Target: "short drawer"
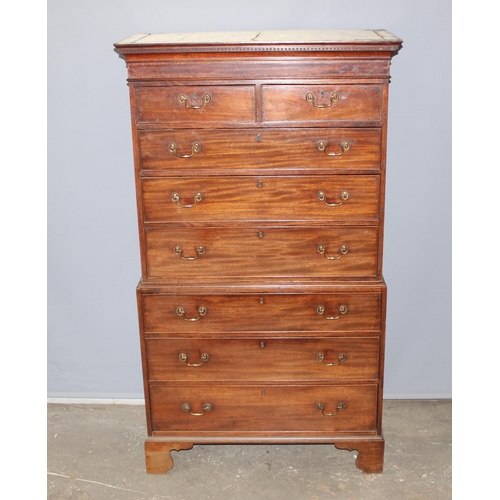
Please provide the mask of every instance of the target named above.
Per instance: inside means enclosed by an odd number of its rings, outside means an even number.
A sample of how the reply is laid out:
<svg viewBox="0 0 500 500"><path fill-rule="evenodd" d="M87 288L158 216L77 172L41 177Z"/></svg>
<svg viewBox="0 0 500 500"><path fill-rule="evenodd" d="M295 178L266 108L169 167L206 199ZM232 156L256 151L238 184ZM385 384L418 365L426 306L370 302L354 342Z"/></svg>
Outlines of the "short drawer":
<svg viewBox="0 0 500 500"><path fill-rule="evenodd" d="M211 385L168 384L168 386L160 385L150 385L152 425L153 431L185 432L194 431L277 431L325 431L329 432L344 431L363 432L376 430L377 385L350 386L332 385Z"/></svg>
<svg viewBox="0 0 500 500"><path fill-rule="evenodd" d="M148 177L141 180L144 222L271 221L298 221L331 223L335 222L346 223L356 221L378 221L380 190L380 175L338 175L336 176L268 177L261 176L249 177Z"/></svg>
<svg viewBox="0 0 500 500"><path fill-rule="evenodd" d="M326 294L215 294L185 295L162 293L141 293L143 327L146 336L155 336L168 335L173 333L186 336L212 335L214 331L219 333L278 332L327 332L333 334L337 332L353 333L369 331L375 333L381 330L381 292L368 292L362 293L348 292Z"/></svg>
<svg viewBox="0 0 500 500"><path fill-rule="evenodd" d="M210 126L215 124L232 123L252 124L255 120L254 86L185 86L151 87L136 87L135 91L136 107L136 119L139 124L157 124L183 126Z"/></svg>
<svg viewBox="0 0 500 500"><path fill-rule="evenodd" d="M312 169L328 171L335 170L343 171L348 170L380 170L381 131L377 129L323 129L298 128L294 129L250 129L244 130L219 129L215 130L199 129L179 129L150 131L141 130L138 135L141 170L168 171L181 169L184 175L193 175L193 171L205 171L209 172L225 170L230 172L235 169L246 171L250 169L286 171Z"/></svg>
<svg viewBox="0 0 500 500"><path fill-rule="evenodd" d="M224 381L236 382L253 381L327 381L350 380L374 380L378 378L379 355L379 337L358 338L310 338L201 339L177 338L167 339L149 338L146 342L148 373L150 381L182 381L189 382Z"/></svg>
<svg viewBox="0 0 500 500"><path fill-rule="evenodd" d="M295 125L302 123L306 125L329 126L375 126L380 125L382 118L382 85L264 85L262 89L263 111L263 123L270 123L285 124L291 123Z"/></svg>
<svg viewBox="0 0 500 500"><path fill-rule="evenodd" d="M171 227L167 228L149 227L145 229L146 255L145 253L147 281L164 281L174 275L178 278L196 279L200 277L298 277L375 278L377 274L378 254L378 227L357 226L323 227L244 227Z"/></svg>

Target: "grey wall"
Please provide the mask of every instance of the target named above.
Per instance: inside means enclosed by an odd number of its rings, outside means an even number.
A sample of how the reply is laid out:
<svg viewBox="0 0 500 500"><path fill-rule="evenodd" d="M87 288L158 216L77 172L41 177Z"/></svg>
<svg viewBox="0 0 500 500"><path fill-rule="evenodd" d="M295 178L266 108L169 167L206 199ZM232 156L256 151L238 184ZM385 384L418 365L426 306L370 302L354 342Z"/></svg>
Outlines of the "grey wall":
<svg viewBox="0 0 500 500"><path fill-rule="evenodd" d="M112 44L137 32L175 32L280 29L346 29L385 28L404 40L403 49L393 61L391 69L384 273L389 288L385 392L387 398L451 397L451 0L290 0L279 2L267 0L237 1L119 0L48 0L48 397L143 398L135 292L140 272L126 67L113 50Z"/></svg>

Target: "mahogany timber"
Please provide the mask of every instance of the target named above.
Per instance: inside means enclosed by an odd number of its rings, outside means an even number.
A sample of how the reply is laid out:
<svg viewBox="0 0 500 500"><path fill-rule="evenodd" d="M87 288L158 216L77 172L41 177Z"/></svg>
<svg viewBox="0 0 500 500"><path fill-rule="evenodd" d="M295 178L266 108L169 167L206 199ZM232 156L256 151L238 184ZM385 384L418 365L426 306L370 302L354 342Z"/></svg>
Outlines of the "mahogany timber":
<svg viewBox="0 0 500 500"><path fill-rule="evenodd" d="M155 129L140 130L138 137L141 156L141 169L173 175L172 169L182 169L184 175L205 175L209 172L221 174L230 173L237 169L246 173L258 170L262 172L269 170L285 174L291 171L302 170L304 174L316 169L325 174L338 169L338 173L368 171L378 173L381 159L381 131L376 129L301 128L273 129L258 128L250 130L219 129L209 130L201 128L185 129ZM318 150L318 144L321 140L327 144L327 153L341 153L341 143L348 140L350 148L340 156L328 156L325 152ZM200 144L199 151L188 158L179 158L167 148L171 143L176 144L179 155L191 155L194 143Z"/></svg>
<svg viewBox="0 0 500 500"><path fill-rule="evenodd" d="M330 335L341 333L380 332L381 325L382 296L385 292L385 287L381 287L379 292L313 293L289 294L268 293L256 294L254 289L252 294L202 294L194 292L181 294L167 293L149 293L143 290L141 312L143 316L145 336L169 332L191 336L205 336L214 332L235 334L239 333L286 332L316 333L321 332ZM186 321L177 314L177 307L183 307L188 318L197 318L199 308L204 307L207 313L197 322ZM340 316L338 320L328 320L316 310L320 305L325 307L325 312L328 317L339 315L339 309L342 305L346 306L346 312Z"/></svg>
<svg viewBox="0 0 500 500"><path fill-rule="evenodd" d="M286 277L317 276L341 278L349 274L350 279L377 277L377 248L378 234L377 227L361 226L324 227L306 228L302 227L246 226L242 228L229 227L146 228L146 240L148 248L146 278L150 281L163 281L174 273L180 277L191 279L213 276L213 272L222 277L256 277L263 276Z"/></svg>
<svg viewBox="0 0 500 500"><path fill-rule="evenodd" d="M115 44L115 49L126 62L129 85L142 273L137 292L148 436L145 442L146 472L153 474L165 473L174 466L170 451L186 450L200 443L329 443L340 449L358 450L356 466L366 473L382 473L384 454L382 416L387 289L382 274L389 71L391 60L401 47L401 40L385 30L291 31L137 34Z"/></svg>
<svg viewBox="0 0 500 500"><path fill-rule="evenodd" d="M255 221L278 222L290 221L295 223L306 222L308 227L313 222L342 224L363 223L377 223L379 218L380 176L376 175L284 176L268 176L211 177L200 175L196 177L149 177L142 179L140 187L144 212L144 222L175 222L179 224L183 222L238 222ZM180 206L193 204L196 193L202 193L202 199L193 207L187 209ZM318 197L319 190L325 193L325 201L321 201ZM179 204L172 200L173 192L179 195ZM342 200L341 196L346 191L348 196L346 200ZM327 206L325 202L332 204L342 204L338 206Z"/></svg>
<svg viewBox="0 0 500 500"><path fill-rule="evenodd" d="M294 337L288 332L285 337L236 338L214 338L198 339L149 337L146 342L149 376L151 382L180 381L201 383L209 380L214 382L243 381L267 382L271 380L278 382L294 381L311 382L366 380L376 381L378 377L378 367L379 339L377 335L354 338L344 337L324 337L308 338ZM295 371L289 371L292 363ZM186 360L181 359L182 354L186 355Z"/></svg>

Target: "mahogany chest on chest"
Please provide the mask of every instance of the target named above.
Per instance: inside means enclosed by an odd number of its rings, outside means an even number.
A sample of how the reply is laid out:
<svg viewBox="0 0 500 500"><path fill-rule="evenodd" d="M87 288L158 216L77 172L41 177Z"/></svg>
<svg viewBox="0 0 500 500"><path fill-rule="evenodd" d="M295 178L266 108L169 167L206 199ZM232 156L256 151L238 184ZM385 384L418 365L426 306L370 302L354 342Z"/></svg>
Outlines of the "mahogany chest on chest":
<svg viewBox="0 0 500 500"><path fill-rule="evenodd" d="M147 472L162 473L174 466L169 452L204 443L330 443L341 449L358 450L357 465L364 472L383 471L382 396L385 334L386 287L382 274L383 229L389 71L391 59L401 47L401 40L384 30L351 31L281 31L135 35L114 45L128 67L141 252L142 277L137 289L148 434L145 446Z"/></svg>

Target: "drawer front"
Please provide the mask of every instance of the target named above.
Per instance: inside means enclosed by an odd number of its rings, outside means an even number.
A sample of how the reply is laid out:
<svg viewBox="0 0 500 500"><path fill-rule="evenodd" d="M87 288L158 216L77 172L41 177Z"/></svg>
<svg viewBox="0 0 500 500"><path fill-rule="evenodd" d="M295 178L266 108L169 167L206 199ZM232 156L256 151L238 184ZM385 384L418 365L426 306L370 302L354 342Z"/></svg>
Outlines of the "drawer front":
<svg viewBox="0 0 500 500"><path fill-rule="evenodd" d="M204 295L142 294L142 308L145 336L152 336L172 333L177 333L183 336L195 336L226 332L234 334L241 332L327 332L331 333L340 332L380 331L381 305L381 292L345 293L327 294L286 294Z"/></svg>
<svg viewBox="0 0 500 500"><path fill-rule="evenodd" d="M266 129L240 130L206 130L202 129L190 130L140 131L138 135L141 166L142 170L158 170L185 169L185 174L190 175L190 169L206 171L226 169L306 169L379 170L381 161L380 154L381 140L380 129L299 129L277 130Z"/></svg>
<svg viewBox="0 0 500 500"><path fill-rule="evenodd" d="M142 178L141 183L143 202L143 214L145 222L267 221L315 221L324 223L358 221L377 221L379 208L380 184L380 175L339 175L334 176L284 177L208 177L186 178L179 177L157 178Z"/></svg>
<svg viewBox="0 0 500 500"><path fill-rule="evenodd" d="M371 59L344 57L337 58L329 56L325 58L313 55L309 57L291 58L273 57L244 57L249 54L238 55L233 53L230 60L223 58L217 58L217 64L210 58L191 54L187 57L177 57L169 58L168 63L160 64L156 61L143 59L140 64L129 64L128 69L129 78L133 80L157 80L161 78L172 81L174 79L178 81L198 79L235 81L236 80L253 80L257 79L276 80L289 79L293 80L330 79L337 77L345 79L350 78L387 79L390 71L390 61L384 58L376 59Z"/></svg>
<svg viewBox="0 0 500 500"><path fill-rule="evenodd" d="M266 385L214 386L173 384L168 386L158 385L150 385L153 430L174 432L211 431L322 431L373 431L376 425L377 389L376 384L359 386L317 385ZM211 409L205 408L208 403Z"/></svg>
<svg viewBox="0 0 500 500"><path fill-rule="evenodd" d="M235 123L252 124L255 119L254 86L169 86L167 87L137 87L135 92L137 113L136 119L139 124L158 124L182 126L207 126L223 123Z"/></svg>
<svg viewBox="0 0 500 500"><path fill-rule="evenodd" d="M359 226L355 227L341 226L324 228L284 227L240 227L204 228L196 227L146 228L146 260L148 281L164 280L174 275L180 278L191 278L216 276L221 277L284 277L289 276L332 277L361 277L372 278L376 276L378 258L378 227Z"/></svg>
<svg viewBox="0 0 500 500"><path fill-rule="evenodd" d="M371 126L380 125L382 118L382 85L264 85L262 89L263 109L263 122L267 123L288 124L288 123L324 126L355 126L360 124Z"/></svg>
<svg viewBox="0 0 500 500"><path fill-rule="evenodd" d="M379 338L327 338L309 339L292 338L234 339L163 339L149 338L146 342L149 381L179 381L192 382L219 381L251 381L262 382L271 380L277 382L306 381L373 380L378 379L379 345Z"/></svg>

